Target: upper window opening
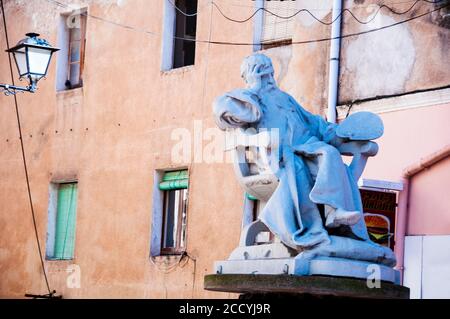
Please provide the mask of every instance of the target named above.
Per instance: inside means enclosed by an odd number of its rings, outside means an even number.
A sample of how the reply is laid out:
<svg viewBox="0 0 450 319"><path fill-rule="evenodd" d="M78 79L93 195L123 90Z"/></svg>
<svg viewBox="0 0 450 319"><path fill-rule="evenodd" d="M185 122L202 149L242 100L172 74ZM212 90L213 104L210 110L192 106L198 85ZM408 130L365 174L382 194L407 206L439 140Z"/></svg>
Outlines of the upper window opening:
<svg viewBox="0 0 450 319"><path fill-rule="evenodd" d="M62 15L61 18L58 34L58 44L61 49L58 60L57 83L57 91L68 90L78 88L83 86L83 74L85 53L86 37L86 23L87 21L85 12L77 12L69 15Z"/></svg>
<svg viewBox="0 0 450 319"><path fill-rule="evenodd" d="M197 15L192 15L197 13L197 0L177 0L175 3L178 10L176 10L175 27L175 38L173 68L177 68L190 65L194 65L195 61L196 33Z"/></svg>

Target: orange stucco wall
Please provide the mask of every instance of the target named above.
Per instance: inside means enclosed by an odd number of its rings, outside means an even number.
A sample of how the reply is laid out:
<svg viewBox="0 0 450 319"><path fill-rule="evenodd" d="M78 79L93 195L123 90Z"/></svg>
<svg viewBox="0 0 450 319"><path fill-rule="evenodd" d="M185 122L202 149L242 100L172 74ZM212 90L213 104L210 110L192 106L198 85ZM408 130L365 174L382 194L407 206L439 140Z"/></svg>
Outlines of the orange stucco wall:
<svg viewBox="0 0 450 319"><path fill-rule="evenodd" d="M241 85L239 66L243 57L251 53L251 48L234 48L232 56L222 48L198 44L195 66L167 72L160 72L161 37L135 32L93 19L88 19L86 57L83 89L55 93L55 60L50 68L48 78L39 83L39 93L18 95L32 194L37 220L39 237L45 253L49 182L77 179L79 183L75 259L69 262L45 261L51 287L68 298L75 297L157 298L226 297L228 295L203 291L203 276L212 271L213 261L225 258L238 243L243 195L236 182L230 164L214 165L171 162L171 130L180 126L192 130L194 120L204 120L203 126L215 127L210 112L212 99L225 90ZM28 201L12 97L1 96L0 133L1 137L0 202L0 296L23 297L26 292L45 293L46 289L40 267ZM184 260L179 267L167 274L149 260L153 180L154 170L188 165L191 174L189 199L187 250L192 259ZM5 2L11 40L16 41L32 28L52 43L56 43L59 9L50 3L15 3ZM162 34L162 1L140 1L128 2L122 6L109 2L89 2L89 13ZM226 39L251 38L251 24L223 27L224 20L214 13L213 37ZM66 269L72 263L81 268L81 289L68 289ZM210 7L198 17L198 38L208 38ZM1 82L10 82L5 53L0 61ZM6 46L1 28L0 47ZM177 260L166 260L170 267ZM249 10L238 13L244 17ZM206 1L199 1L204 9Z"/></svg>
<svg viewBox="0 0 450 319"><path fill-rule="evenodd" d="M45 251L49 186L51 182L77 179L79 183L75 259L69 262L45 261L51 287L66 298L176 298L237 297L233 295L209 292L203 290L203 275L211 273L214 260L225 259L238 243L241 223L243 193L236 181L231 165L199 163L192 160L176 165L170 159L173 142L169 136L174 128L184 127L193 132L194 120L201 120L205 128L215 126L211 113L211 104L214 98L223 92L243 85L239 72L241 60L252 52L252 46L223 46L198 43L195 66L164 72L160 72L163 0L124 0L118 1L65 1L89 5L89 14L154 32L154 35L123 28L88 17L86 53L83 88L59 93L55 91L55 60L51 65L48 78L39 83L39 91L35 94L20 94L18 98L33 201L36 213L39 237ZM23 297L25 293L46 293L35 241L27 194L13 101L11 97L0 96L0 297ZM396 180L405 166L434 151L448 141L448 104L382 115L386 125L386 135L381 141L380 156L370 161L366 175L370 178ZM187 250L191 257L169 272L163 270L177 262L169 258L157 261L166 265L156 265L149 259L153 181L154 170L189 166L190 174ZM309 110L320 114L327 102L328 42L320 42L266 50L273 59L281 88L286 90ZM64 10L47 1L5 1L10 40L15 43L28 31L38 32L53 44L57 41L57 20ZM252 23L232 24L210 8L207 0L199 0L197 38L234 42L253 42ZM329 36L331 28L310 21L297 24L294 40L298 41ZM252 12L252 0L240 1L238 10L225 0L219 1L225 13L237 19L247 18ZM81 271L81 289L69 289L66 284L67 266L77 264ZM0 82L10 83L6 54L0 56ZM448 171L448 161L437 166L435 189L441 184L441 170ZM318 11L324 19L331 18L329 5ZM4 29L0 28L0 49L5 48ZM435 84L431 78L431 86L440 86L444 76L441 71ZM417 175L417 184L424 189L428 181ZM418 216L430 206L417 204ZM420 191L419 186L413 186L413 192ZM311 5L317 1L300 1ZM434 209L432 214L445 214ZM353 90L348 84L345 90Z"/></svg>

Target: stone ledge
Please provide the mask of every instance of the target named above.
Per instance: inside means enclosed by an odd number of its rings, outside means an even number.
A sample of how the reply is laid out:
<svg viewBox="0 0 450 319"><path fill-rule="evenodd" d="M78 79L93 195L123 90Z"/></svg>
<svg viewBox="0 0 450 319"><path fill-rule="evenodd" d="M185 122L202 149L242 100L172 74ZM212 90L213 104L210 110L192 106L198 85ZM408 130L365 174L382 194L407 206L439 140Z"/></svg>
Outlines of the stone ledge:
<svg viewBox="0 0 450 319"><path fill-rule="evenodd" d="M377 268L379 271L379 277L381 281L389 282L395 284L400 284L400 275L399 271L385 265L371 263L366 261L362 261L332 257L320 256L312 259L300 258L271 258L257 259L216 261L214 267L216 274L236 274L259 275L283 275L306 276L321 276L334 277L353 278L366 280L373 271ZM234 254L237 250L244 251L248 251L248 257L255 253L255 247L243 247L235 250L232 255L238 256L240 254Z"/></svg>
<svg viewBox="0 0 450 319"><path fill-rule="evenodd" d="M234 293L238 293L246 295L265 295L272 294L276 295L285 294L301 296L327 297L327 296L351 298L372 299L409 299L410 292L409 288L385 282L381 282L381 288L368 288L365 280L350 278L319 276L268 275L223 274L225 275L206 275L204 278L204 288L207 290Z"/></svg>

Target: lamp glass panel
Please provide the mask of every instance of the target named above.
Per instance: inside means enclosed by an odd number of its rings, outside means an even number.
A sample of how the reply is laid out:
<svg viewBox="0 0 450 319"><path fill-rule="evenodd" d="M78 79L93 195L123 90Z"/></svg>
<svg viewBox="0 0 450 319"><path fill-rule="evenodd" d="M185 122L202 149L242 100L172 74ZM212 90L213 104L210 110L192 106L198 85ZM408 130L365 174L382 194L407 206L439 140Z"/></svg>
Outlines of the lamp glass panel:
<svg viewBox="0 0 450 319"><path fill-rule="evenodd" d="M51 51L47 49L36 48L30 47L28 50L28 55L30 70L31 76L37 78L35 79L39 79L45 75L47 70L48 63L49 64L51 56Z"/></svg>
<svg viewBox="0 0 450 319"><path fill-rule="evenodd" d="M26 75L28 72L26 59L25 48L22 48L18 50L13 52L17 65L20 77L21 76Z"/></svg>

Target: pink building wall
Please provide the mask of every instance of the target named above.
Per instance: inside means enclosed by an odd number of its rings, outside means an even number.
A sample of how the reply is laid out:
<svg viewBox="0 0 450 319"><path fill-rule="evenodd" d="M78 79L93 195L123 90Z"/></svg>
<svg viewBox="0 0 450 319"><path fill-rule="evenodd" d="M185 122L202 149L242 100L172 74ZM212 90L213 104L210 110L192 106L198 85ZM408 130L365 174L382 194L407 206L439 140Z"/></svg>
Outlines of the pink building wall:
<svg viewBox="0 0 450 319"><path fill-rule="evenodd" d="M410 192L410 206L407 227L407 235L446 235L450 234L450 213L449 209L450 205L450 157L436 164L429 169L420 173L412 178Z"/></svg>
<svg viewBox="0 0 450 319"><path fill-rule="evenodd" d="M364 174L363 178L393 181L400 181L404 170L409 166L416 163L426 156L438 151L450 143L450 103L416 108L380 114L385 124L385 134L379 141L380 151L377 157L370 159ZM433 167L418 174L411 179L411 188L407 227L407 235L439 235L450 234L450 158L437 163Z"/></svg>

